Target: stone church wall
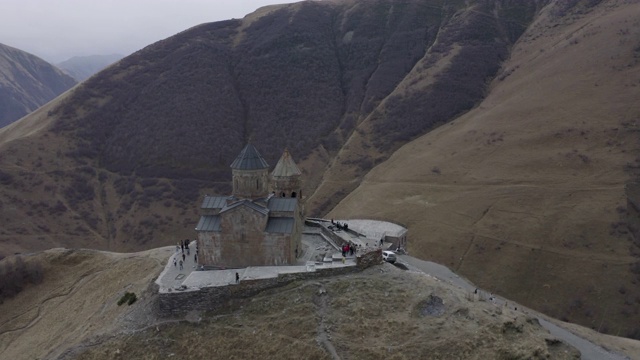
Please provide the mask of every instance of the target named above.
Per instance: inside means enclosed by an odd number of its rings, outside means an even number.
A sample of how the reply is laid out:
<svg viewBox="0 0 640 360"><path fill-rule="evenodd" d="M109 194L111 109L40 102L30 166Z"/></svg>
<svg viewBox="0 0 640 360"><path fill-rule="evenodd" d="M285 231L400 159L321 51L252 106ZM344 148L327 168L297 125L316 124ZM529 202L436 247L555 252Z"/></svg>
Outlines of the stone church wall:
<svg viewBox="0 0 640 360"><path fill-rule="evenodd" d="M272 182L272 190L277 197L294 197L293 194L295 191L295 197L302 197L301 190L301 182L298 176L292 176L290 177L273 177Z"/></svg>
<svg viewBox="0 0 640 360"><path fill-rule="evenodd" d="M295 257L295 244L292 244L292 237L297 233L291 234L267 234L263 230L266 226L267 216L259 212L243 206L221 214L221 232L199 232L199 257L198 261L200 265L214 265L221 268L241 268L251 266L273 266L290 265Z"/></svg>
<svg viewBox="0 0 640 360"><path fill-rule="evenodd" d="M276 277L266 279L244 280L237 284L217 287L208 287L193 291L176 291L158 294L158 303L157 310L159 316L166 317L183 315L190 311L215 311L222 308L234 299L245 299L256 295L265 290L284 286L294 281L298 281L350 274L359 272L369 267L382 263L381 251L377 250L362 255L357 258L357 265L344 267L318 269L312 272L307 272L280 274Z"/></svg>
<svg viewBox="0 0 640 360"><path fill-rule="evenodd" d="M267 196L268 192L269 177L267 169L260 169L251 171L249 170L237 170L233 169L233 194L238 197L254 199Z"/></svg>
<svg viewBox="0 0 640 360"><path fill-rule="evenodd" d="M361 271L363 269L354 265L349 267L344 267L324 269L319 269L313 272L280 274L278 277L265 279L247 280L242 280L239 284L216 287L208 287L193 291L176 291L165 293L160 293L158 299L158 306L159 316L166 317L176 315L182 315L190 311L214 311L220 309L234 299L244 299L254 296L263 291L269 289L284 286L294 281L349 274Z"/></svg>

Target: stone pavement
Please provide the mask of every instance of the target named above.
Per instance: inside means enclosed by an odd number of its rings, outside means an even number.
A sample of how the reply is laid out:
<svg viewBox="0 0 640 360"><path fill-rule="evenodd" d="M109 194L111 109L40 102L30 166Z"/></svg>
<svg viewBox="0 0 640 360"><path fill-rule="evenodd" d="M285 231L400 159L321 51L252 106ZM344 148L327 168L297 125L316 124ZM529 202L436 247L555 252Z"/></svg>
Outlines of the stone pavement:
<svg viewBox="0 0 640 360"><path fill-rule="evenodd" d="M195 290L206 287L235 285L235 274L239 273L240 281L258 279L275 278L279 274L314 271L323 268L332 268L352 266L356 266L356 256L348 256L343 265L341 253L319 235L306 229L302 239L303 243L303 248L296 265L286 266L266 266L219 270L197 271L194 259L195 243L190 248L190 255L185 255L185 262L182 270L179 265L174 266L174 258L178 260L182 259L182 251L174 252L163 271L156 280L160 292L184 291Z"/></svg>
<svg viewBox="0 0 640 360"><path fill-rule="evenodd" d="M401 236L407 229L400 225L391 222L365 219L350 219L348 220L337 220L343 223L347 223L349 228L350 229L364 235L369 239L379 239L385 236Z"/></svg>
<svg viewBox="0 0 640 360"><path fill-rule="evenodd" d="M195 248L195 244L190 247L190 255L186 255L186 250L184 253L185 259L182 270L180 269L179 260L182 260L182 252L179 250L178 252L174 251L166 265L164 270L155 282L160 286L160 290L171 288L179 288L191 272L195 270L196 264L194 257ZM174 258L176 260L176 264L174 267Z"/></svg>
<svg viewBox="0 0 640 360"><path fill-rule="evenodd" d="M240 282L247 280L274 278L279 274L314 271L323 268L334 268L356 266L356 258L352 257L346 260L344 264L340 261L335 261L324 263L311 262L307 265L281 266L269 266L251 267L234 269L198 271L192 267L185 268L181 270L173 265L173 258L182 254L174 254L156 281L160 288L159 292L164 292L197 290L204 287L225 286L236 284L235 274L238 273Z"/></svg>
<svg viewBox="0 0 640 360"><path fill-rule="evenodd" d="M361 237L350 232L338 229L334 226L332 231L329 228L330 223L321 222L317 222L320 226L324 226L338 236L344 241L356 245L359 251L366 252L380 248L384 250L388 249L391 244L385 242L381 247L379 240L386 234L395 234L400 229L404 230L404 228L398 225L384 221L366 220L333 220L342 224L348 224L349 229L362 234Z"/></svg>

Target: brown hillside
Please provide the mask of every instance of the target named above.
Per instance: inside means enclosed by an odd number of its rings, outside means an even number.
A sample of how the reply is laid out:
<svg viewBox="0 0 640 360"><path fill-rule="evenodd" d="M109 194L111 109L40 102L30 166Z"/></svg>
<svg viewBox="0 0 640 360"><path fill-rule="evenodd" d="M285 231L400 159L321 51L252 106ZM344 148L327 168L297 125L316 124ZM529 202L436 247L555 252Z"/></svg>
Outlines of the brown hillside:
<svg viewBox="0 0 640 360"><path fill-rule="evenodd" d="M155 317L153 310L155 296L149 287L172 251L171 247L134 254L122 254L84 250L56 249L30 256L28 260L44 264L45 279L42 284L29 287L15 297L0 305L0 352L3 358L90 359L167 359L209 359L213 356L229 358L331 359L331 348L339 358L370 359L395 358L472 359L529 358L576 359L579 355L575 349L555 339L531 316L484 301L473 301L466 292L421 273L405 272L389 264L384 264L355 275L295 282L284 288L266 291L252 298L234 301L226 310L215 314L191 313L184 318L168 319ZM136 293L138 300L130 306L116 304L125 291ZM627 349L636 349L638 344L627 344Z"/></svg>
<svg viewBox="0 0 640 360"><path fill-rule="evenodd" d="M112 336L114 332L124 332L142 327L147 323L152 307L150 303L153 294L148 289L163 268L173 248L163 248L138 253L124 254L82 250L54 249L24 257L26 262L36 262L42 265L45 278L41 284L28 286L16 296L0 304L0 354L3 359L56 359L68 349L86 341L102 341ZM138 300L135 307L118 306L117 302L126 291L136 293Z"/></svg>
<svg viewBox="0 0 640 360"><path fill-rule="evenodd" d="M517 43L509 59L491 85L487 98L470 112L406 145L369 173L357 189L348 195L331 213L332 217L368 217L392 219L409 227L410 254L445 264L482 286L558 318L584 325L606 333L640 338L640 243L628 225L630 220L637 224L637 210L626 206L625 185L638 179L638 132L640 108L640 8L637 1L591 2L592 8L583 7L590 2L579 2L573 9L560 7L569 1L548 6ZM325 174L327 182L349 182L336 171ZM319 187L332 188L333 183Z"/></svg>
<svg viewBox="0 0 640 360"><path fill-rule="evenodd" d="M376 163L382 161L401 145L469 109L481 100L512 46L546 1L484 0L480 1L410 0L376 0L365 3L356 1L310 2L266 7L245 18L201 25L150 46L122 60L75 88L73 92L41 111L0 132L0 218L4 225L0 231L0 254L62 246L131 251L192 237L200 195L229 190L230 163L249 139L255 145L272 166L286 146L303 169L307 194L311 194L339 151L338 162L356 182L308 201L308 210L317 213L327 210Z"/></svg>
<svg viewBox="0 0 640 360"><path fill-rule="evenodd" d="M47 62L33 55L0 43L0 128L12 123L56 97L76 84L75 80Z"/></svg>

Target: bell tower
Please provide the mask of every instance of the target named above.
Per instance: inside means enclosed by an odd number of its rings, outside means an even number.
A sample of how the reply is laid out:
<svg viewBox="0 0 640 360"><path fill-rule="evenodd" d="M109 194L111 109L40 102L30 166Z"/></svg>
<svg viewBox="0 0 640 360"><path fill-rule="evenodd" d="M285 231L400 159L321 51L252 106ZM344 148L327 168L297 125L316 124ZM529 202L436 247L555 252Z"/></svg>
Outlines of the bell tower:
<svg viewBox="0 0 640 360"><path fill-rule="evenodd" d="M295 163L287 149L285 150L271 174L271 178L272 190L277 197L283 197L302 198L302 185L300 177L301 176L301 172Z"/></svg>

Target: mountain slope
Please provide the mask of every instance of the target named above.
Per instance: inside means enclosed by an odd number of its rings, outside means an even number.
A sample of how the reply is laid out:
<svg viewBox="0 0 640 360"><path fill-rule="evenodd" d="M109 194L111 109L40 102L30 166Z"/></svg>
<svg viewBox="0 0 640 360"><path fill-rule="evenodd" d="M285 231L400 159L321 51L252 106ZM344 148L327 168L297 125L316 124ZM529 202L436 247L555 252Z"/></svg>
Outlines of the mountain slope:
<svg viewBox="0 0 640 360"><path fill-rule="evenodd" d="M341 146L356 133L370 140L371 158L359 151L342 162L356 180L405 142L467 110L483 97L488 83L508 55L511 46L533 18L544 1L405 1L377 0L366 4L356 1L332 2L306 2L263 8L245 18L200 25L152 45L124 59L81 84L56 104L0 132L0 145L1 217L8 225L0 235L4 253L60 246L87 246L103 249L133 250L192 237L201 194L228 191L231 177L229 164L249 139L272 166L286 147L302 169L307 193L311 195L336 153L349 154ZM340 197L332 193L325 197L330 201L311 201L307 209L318 214ZM434 104L426 109L421 104L428 101ZM35 128L26 137L22 131Z"/></svg>
<svg viewBox="0 0 640 360"><path fill-rule="evenodd" d="M14 48L0 44L0 127L5 126L21 118L75 85L74 80L50 64L35 56Z"/></svg>
<svg viewBox="0 0 640 360"><path fill-rule="evenodd" d="M638 26L634 1L519 1L511 0L451 1L377 1L307 2L263 8L245 18L197 26L125 58L24 119L0 131L0 254L65 246L129 251L169 244L193 236L201 194L229 191L229 165L247 140L252 142L272 166L286 146L303 171L307 210L323 214L356 188L372 166L385 163L370 174L366 183L330 214L335 217L383 217L409 226L411 252L443 262L485 287L562 318L604 331L638 337L638 242L628 233L636 231L628 220L624 187L637 179ZM395 153L400 146L428 132L426 136Z"/></svg>
<svg viewBox="0 0 640 360"><path fill-rule="evenodd" d="M76 56L55 65L59 68L79 82L83 81L101 70L123 58L125 56L118 54L112 54L108 55L100 55L80 56Z"/></svg>
<svg viewBox="0 0 640 360"><path fill-rule="evenodd" d="M547 7L518 43L498 78L491 84L488 96L475 109L401 148L388 160L371 171L357 189L351 193L330 213L330 217L368 217L392 219L409 227L410 254L445 264L482 286L558 318L579 323L604 332L638 338L640 318L640 245L630 226L638 214L628 204L624 187L638 180L638 115L640 111L640 42L640 9L635 2L611 1L589 8L562 9L559 5Z"/></svg>

